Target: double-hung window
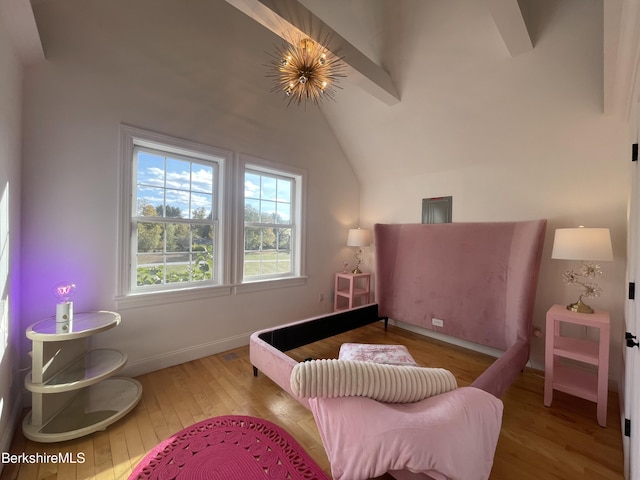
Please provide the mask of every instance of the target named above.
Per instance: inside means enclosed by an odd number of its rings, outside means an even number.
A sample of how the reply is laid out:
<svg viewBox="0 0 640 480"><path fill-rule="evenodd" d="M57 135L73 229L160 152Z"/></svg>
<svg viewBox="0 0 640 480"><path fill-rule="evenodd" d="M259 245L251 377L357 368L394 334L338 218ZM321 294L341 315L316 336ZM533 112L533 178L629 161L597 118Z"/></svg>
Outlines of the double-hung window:
<svg viewBox="0 0 640 480"><path fill-rule="evenodd" d="M135 274L135 287L140 287L182 284L218 284L217 271L218 216L216 206L218 167L217 162L140 146L134 148L134 162L136 174L136 186L134 194L133 230Z"/></svg>
<svg viewBox="0 0 640 480"><path fill-rule="evenodd" d="M147 301L158 302L158 296L149 297L140 294L165 292L167 300L192 297L196 295L227 295L237 292L303 283L303 195L305 175L303 170L244 155L236 156L231 152L126 126L121 126L121 213L119 301L126 302L128 296L137 305Z"/></svg>
<svg viewBox="0 0 640 480"><path fill-rule="evenodd" d="M304 173L291 167L246 156L241 156L241 163L244 176L243 235L242 279L244 283L249 282L297 277L301 276L302 264L302 212L303 206L302 197Z"/></svg>
<svg viewBox="0 0 640 480"><path fill-rule="evenodd" d="M123 230L123 253L122 294L139 293L218 285L222 284L223 262L221 255L223 227L221 206L224 200L222 176L227 164L233 156L228 152L128 127L122 127L123 169L123 213L128 224Z"/></svg>

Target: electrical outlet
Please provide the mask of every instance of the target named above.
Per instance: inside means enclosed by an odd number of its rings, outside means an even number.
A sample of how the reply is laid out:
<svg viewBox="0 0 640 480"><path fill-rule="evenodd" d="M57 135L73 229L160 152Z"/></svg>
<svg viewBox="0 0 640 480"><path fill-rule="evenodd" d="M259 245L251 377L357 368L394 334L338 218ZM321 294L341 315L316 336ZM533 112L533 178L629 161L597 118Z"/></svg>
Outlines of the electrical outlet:
<svg viewBox="0 0 640 480"><path fill-rule="evenodd" d="M444 325L444 321L440 319L434 318L432 318L432 325L438 327L443 327Z"/></svg>
<svg viewBox="0 0 640 480"><path fill-rule="evenodd" d="M318 297L318 301L321 303L324 302L324 293L319 293Z"/></svg>

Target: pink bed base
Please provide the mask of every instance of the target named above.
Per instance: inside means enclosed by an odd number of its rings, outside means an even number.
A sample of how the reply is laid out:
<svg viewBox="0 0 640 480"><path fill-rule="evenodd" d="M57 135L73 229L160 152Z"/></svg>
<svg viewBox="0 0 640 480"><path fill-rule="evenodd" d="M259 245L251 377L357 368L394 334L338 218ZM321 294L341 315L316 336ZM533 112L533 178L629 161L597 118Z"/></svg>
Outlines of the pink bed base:
<svg viewBox="0 0 640 480"><path fill-rule="evenodd" d="M376 283L375 291L380 315L425 329L435 329L430 322L432 318L444 320L444 327L436 329L447 335L494 348L505 352L461 394L469 396L469 403L462 406L465 411L472 411L484 420L477 433L492 439L478 455L481 460L494 451L501 419L495 420L495 413L503 407L498 399L524 368L529 358L532 314L546 224L545 220L525 222L375 225ZM250 341L250 362L291 395L289 380L296 361L260 338L274 329L266 329L252 335ZM403 479L445 478L437 468L443 468L442 459L434 458L431 476L402 469L390 469L393 476ZM458 466L477 465L477 478L489 478L483 463L468 453ZM479 406L477 398L471 401L472 394L477 389L490 393ZM425 408L433 408L433 403L446 402L446 394L424 401ZM295 397L307 408L311 408L309 399ZM318 426L322 431L329 430L332 425ZM298 325L321 317L288 324Z"/></svg>

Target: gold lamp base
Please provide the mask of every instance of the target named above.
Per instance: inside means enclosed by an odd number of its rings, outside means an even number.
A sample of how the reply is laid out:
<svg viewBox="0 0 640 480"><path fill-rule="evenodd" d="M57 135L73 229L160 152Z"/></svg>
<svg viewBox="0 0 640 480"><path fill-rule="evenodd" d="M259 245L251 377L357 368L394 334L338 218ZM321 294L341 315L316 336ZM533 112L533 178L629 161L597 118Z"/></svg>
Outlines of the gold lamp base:
<svg viewBox="0 0 640 480"><path fill-rule="evenodd" d="M593 314L594 312L593 308L589 306L582 302L582 297L580 297L577 302L567 305L567 309L574 312L581 313Z"/></svg>
<svg viewBox="0 0 640 480"><path fill-rule="evenodd" d="M359 274L363 273L359 268L362 261L362 250L363 249L359 248L355 251L354 257L356 261L356 263L355 267L352 271L353 274Z"/></svg>

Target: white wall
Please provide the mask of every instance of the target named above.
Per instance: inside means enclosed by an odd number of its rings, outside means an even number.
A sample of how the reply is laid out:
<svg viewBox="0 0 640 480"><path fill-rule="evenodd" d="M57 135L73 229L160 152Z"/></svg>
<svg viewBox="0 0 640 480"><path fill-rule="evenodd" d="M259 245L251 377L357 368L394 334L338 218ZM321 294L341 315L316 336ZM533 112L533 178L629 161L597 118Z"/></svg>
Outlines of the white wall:
<svg viewBox="0 0 640 480"><path fill-rule="evenodd" d="M625 289L626 209L629 187L630 148L629 127L625 119L602 114L602 1L585 0L554 0L519 2L525 7L526 19L535 44L533 51L511 58L484 3L453 0L449 2L405 0L395 3L384 34L396 41L387 44L384 60L402 95L402 101L392 108L382 104L346 82L338 101L324 111L362 183L361 224L368 227L377 222L420 222L422 198L453 195L453 221L499 221L547 218L548 226L537 299L534 323L544 328L544 314L551 304L575 302L577 290L562 283L561 273L576 264L550 259L554 228L582 225L611 228L615 262L602 262L604 294L591 302L596 308L608 310L612 316L611 378L615 383L619 377ZM540 368L544 363L543 339L535 339L532 359Z"/></svg>
<svg viewBox="0 0 640 480"><path fill-rule="evenodd" d="M22 79L22 66L4 23L7 19L0 16L0 451L8 451L16 421L22 407L21 398L22 386L19 380L18 371L21 338L25 335L20 324L19 303L20 205L20 163L21 141Z"/></svg>
<svg viewBox="0 0 640 480"><path fill-rule="evenodd" d="M35 13L48 61L28 71L26 78L23 240L23 272L29 280L24 286L23 327L53 313L55 300L50 292L53 285L66 278L77 283L76 310L115 309L118 224L118 126L122 123L303 168L308 174L307 209L307 281L305 286L139 308L121 309L122 325L97 337L97 344L117 347L129 353L129 373L137 373L247 343L249 334L258 329L330 310L333 273L343 266L340 253L346 241L347 229L357 221L359 188L355 175L318 109L289 107L271 89L271 80L265 77L268 52L278 39L222 0L195 0L188 3L172 0L61 0L33 2Z"/></svg>

